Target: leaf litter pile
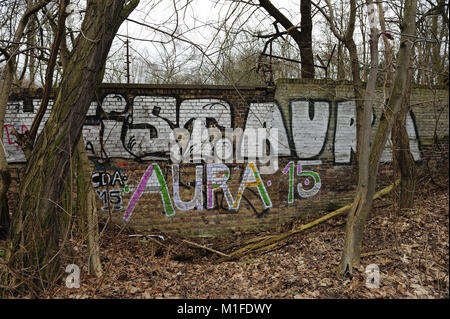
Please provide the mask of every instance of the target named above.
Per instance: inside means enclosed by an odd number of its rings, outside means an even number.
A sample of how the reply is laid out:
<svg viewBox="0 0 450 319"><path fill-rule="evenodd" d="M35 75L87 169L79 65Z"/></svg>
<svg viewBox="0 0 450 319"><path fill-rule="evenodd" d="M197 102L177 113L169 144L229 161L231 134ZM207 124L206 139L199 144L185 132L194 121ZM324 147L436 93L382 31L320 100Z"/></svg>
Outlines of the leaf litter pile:
<svg viewBox="0 0 450 319"><path fill-rule="evenodd" d="M361 265L352 276L342 280L337 279L336 270L341 256L345 234L345 215L338 216L303 232L290 237L265 251L251 253L231 261L220 261L227 255L246 245L253 238L274 234L270 233L240 234L225 238L184 240L171 235L145 236L116 231L111 226L103 234L101 240L101 257L105 275L100 279L88 274L86 266L81 267L81 287L77 289L67 289L63 279L59 286L43 294L41 298L449 298L449 212L448 175L439 182L447 188L440 188L430 181L422 180L416 196L414 209L398 212L392 209L390 195L374 201L374 209L367 221L362 251ZM365 267L375 263L380 269L380 288L367 288ZM81 256L85 256L86 248L84 243L73 242ZM305 221L295 221L291 227L295 228L315 219L312 217Z"/></svg>

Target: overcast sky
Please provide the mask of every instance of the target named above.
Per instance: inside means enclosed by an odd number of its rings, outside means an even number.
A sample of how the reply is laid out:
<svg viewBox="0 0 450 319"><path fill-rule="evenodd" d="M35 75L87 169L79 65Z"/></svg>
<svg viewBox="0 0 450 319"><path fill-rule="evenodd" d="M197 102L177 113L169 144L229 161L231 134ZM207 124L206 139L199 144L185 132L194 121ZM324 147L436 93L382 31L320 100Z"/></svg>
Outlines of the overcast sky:
<svg viewBox="0 0 450 319"><path fill-rule="evenodd" d="M173 50L172 44L161 44L160 41L167 41L170 37L163 33L175 34L178 38L188 41L175 40L176 54L182 57L191 54L199 54L195 61L199 61L204 54L186 42L192 42L199 46L204 53L211 54L208 58L210 63L218 56L213 54L218 51L218 47L230 28L241 31L245 29L253 32L260 31L264 33L270 33L274 32L272 24L273 20L262 10L247 4L221 0L194 0L190 1L150 0L141 0L140 4L130 16L129 19L144 23L150 27L140 25L131 21L127 21L121 26L110 53L110 59L116 59L116 61L125 60L124 36L131 37L131 56L140 56L152 63L159 63L160 56L164 54L164 49ZM299 0L272 0L273 4L279 8L294 23L300 23ZM320 32L315 32L314 36L320 38ZM154 31L151 27L159 29L163 32ZM323 18L317 15L314 20Z"/></svg>
<svg viewBox="0 0 450 319"><path fill-rule="evenodd" d="M125 70L125 49L124 42L126 37L130 38L130 52L133 57L140 57L150 64L161 64L161 56L167 55L180 56L180 60L187 56L195 54L193 61L199 62L207 53L210 64L218 57L214 54L230 29L242 31L247 30L252 32L273 33L272 18L267 16L266 12L244 2L225 0L141 0L139 5L128 18L144 25L131 21L124 22L121 27L110 51L109 64L114 62L118 65L123 61L123 66ZM329 31L322 14L318 13L313 17L313 44L315 48L329 44L331 40L336 41ZM300 0L272 0L273 4L277 7L295 24L300 24ZM355 31L355 38L359 39L361 33L358 26ZM172 44L167 41L172 38L167 34L173 34L176 38ZM325 28L328 32L328 36L323 36ZM263 42L261 41L259 46L262 51ZM233 44L235 48L240 46ZM284 29L280 25L280 30Z"/></svg>

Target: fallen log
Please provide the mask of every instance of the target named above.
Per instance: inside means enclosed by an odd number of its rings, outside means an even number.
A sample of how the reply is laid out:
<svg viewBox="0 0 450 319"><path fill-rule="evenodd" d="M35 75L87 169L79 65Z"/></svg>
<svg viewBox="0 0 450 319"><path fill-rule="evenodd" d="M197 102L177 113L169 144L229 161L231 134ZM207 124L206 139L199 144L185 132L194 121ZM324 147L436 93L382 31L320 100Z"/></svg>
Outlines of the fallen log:
<svg viewBox="0 0 450 319"><path fill-rule="evenodd" d="M229 254L229 256L221 258L218 262L228 261L237 259L243 256L252 252L258 251L262 251L270 249L277 245L280 242L292 236L311 228L335 217L345 214L350 210L352 203L351 203L330 213L307 224L301 226L297 228L286 233L276 235L266 236L259 238L258 237L250 240L252 243L245 246ZM388 194L392 191L395 186L399 184L400 180L398 178L395 183L379 191L374 195L373 200L377 199Z"/></svg>

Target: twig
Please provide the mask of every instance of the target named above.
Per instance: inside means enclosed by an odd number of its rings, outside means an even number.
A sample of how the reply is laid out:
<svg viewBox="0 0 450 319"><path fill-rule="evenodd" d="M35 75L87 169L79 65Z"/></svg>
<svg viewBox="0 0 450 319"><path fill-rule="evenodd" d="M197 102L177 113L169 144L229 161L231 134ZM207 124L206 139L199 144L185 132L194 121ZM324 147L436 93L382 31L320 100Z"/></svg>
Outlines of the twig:
<svg viewBox="0 0 450 319"><path fill-rule="evenodd" d="M177 250L173 248L172 248L165 244L161 242L154 238L152 237L156 237L161 238L164 240L164 237L160 235L150 235L132 234L134 235L129 235L130 238L134 237L138 238L139 237L143 237L163 247L168 249L169 250L173 250L176 252Z"/></svg>
<svg viewBox="0 0 450 319"><path fill-rule="evenodd" d="M360 257L366 257L371 256L384 254L396 249L397 248L388 248L390 249L385 249L377 251L370 252L364 253L361 254ZM416 248L420 246L419 244L415 244L411 245L402 245L403 248Z"/></svg>
<svg viewBox="0 0 450 319"><path fill-rule="evenodd" d="M182 240L182 242L186 243L193 246L204 249L222 256L228 258L232 257L231 256L221 252L205 246L192 242L191 242L187 240Z"/></svg>

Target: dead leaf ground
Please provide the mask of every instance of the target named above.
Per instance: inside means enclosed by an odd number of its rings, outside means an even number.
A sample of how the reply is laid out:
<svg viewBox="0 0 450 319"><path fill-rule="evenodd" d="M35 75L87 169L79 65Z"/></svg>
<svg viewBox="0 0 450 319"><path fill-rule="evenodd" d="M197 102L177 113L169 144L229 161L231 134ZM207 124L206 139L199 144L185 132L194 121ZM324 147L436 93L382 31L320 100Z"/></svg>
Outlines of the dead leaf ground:
<svg viewBox="0 0 450 319"><path fill-rule="evenodd" d="M261 255L249 255L236 261L217 263L218 255L201 249L188 246L177 237L164 235L166 240L155 238L151 240L133 237L123 232L119 235L113 229L105 232L102 242L102 260L106 274L102 281L87 274L86 268L82 269L81 288L68 290L63 283L54 289L43 294L41 298L449 298L449 198L448 189L441 189L426 180L420 191L414 209L396 213L390 204L390 198L376 201L374 210L367 224L362 252L370 254L362 259L362 264L353 278L339 281L334 273L342 252L345 227L345 217L338 217L292 238L276 249ZM228 253L259 233L212 240L196 240L201 244ZM370 264L378 264L381 275L380 288L367 289L365 285L366 278L365 267ZM81 256L85 250L85 246L78 244ZM448 175L440 183L448 186ZM293 227L306 221L297 221Z"/></svg>

